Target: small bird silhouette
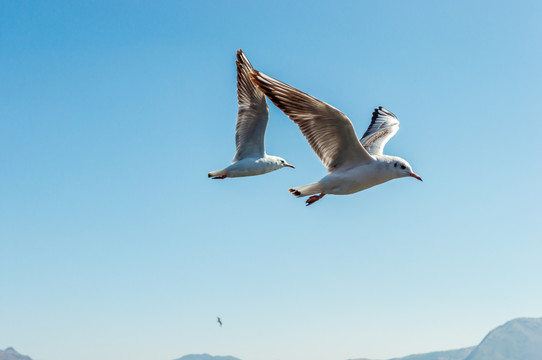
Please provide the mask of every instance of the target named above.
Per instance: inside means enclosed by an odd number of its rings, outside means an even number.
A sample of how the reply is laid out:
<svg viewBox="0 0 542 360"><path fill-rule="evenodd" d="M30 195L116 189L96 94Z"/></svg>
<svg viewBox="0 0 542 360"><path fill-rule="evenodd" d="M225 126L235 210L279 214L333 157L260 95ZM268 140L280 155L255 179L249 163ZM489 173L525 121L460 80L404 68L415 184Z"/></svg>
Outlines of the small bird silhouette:
<svg viewBox="0 0 542 360"><path fill-rule="evenodd" d="M221 328L222 326L223 325L221 320L220 317L217 317L217 321L219 324Z"/></svg>

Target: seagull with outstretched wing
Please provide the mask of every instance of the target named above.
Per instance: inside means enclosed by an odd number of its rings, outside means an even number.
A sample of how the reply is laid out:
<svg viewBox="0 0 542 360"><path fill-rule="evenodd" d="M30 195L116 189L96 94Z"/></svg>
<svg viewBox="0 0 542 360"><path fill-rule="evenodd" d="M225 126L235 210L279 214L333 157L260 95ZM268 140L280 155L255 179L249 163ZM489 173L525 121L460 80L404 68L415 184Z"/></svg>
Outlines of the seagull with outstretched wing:
<svg viewBox="0 0 542 360"><path fill-rule="evenodd" d="M355 193L396 178L411 177L422 180L412 169L409 163L402 158L383 154L384 146L399 128L399 123L395 115L380 106L373 113L371 124L360 141L357 137L352 122L339 110L293 87L253 69L251 79L267 97L297 125L313 150L327 169L328 174L318 181L308 185L290 188L289 192L298 197L310 196L305 205L311 205L327 194L345 195Z"/></svg>
<svg viewBox="0 0 542 360"><path fill-rule="evenodd" d="M259 175L267 173L285 167L295 168L280 157L265 154L264 140L266 129L268 122L268 109L265 96L255 85L250 79L250 73L253 69L249 61L242 50L237 50L237 71L238 111L236 127L236 154L232 160L232 164L221 170L213 171L208 173L208 178L219 179L224 179L227 177L239 177Z"/></svg>

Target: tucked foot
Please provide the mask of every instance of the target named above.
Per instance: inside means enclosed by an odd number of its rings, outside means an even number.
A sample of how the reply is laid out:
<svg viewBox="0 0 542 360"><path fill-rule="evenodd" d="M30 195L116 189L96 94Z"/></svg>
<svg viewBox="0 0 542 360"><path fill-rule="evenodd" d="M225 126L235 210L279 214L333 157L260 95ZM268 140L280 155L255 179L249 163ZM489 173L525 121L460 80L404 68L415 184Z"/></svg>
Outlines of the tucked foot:
<svg viewBox="0 0 542 360"><path fill-rule="evenodd" d="M292 195L296 196L300 196L302 194L299 191L292 188L290 188L289 191Z"/></svg>
<svg viewBox="0 0 542 360"><path fill-rule="evenodd" d="M314 195L310 197L309 198L306 202L306 206L308 206L319 200L325 196L324 192L319 195Z"/></svg>
<svg viewBox="0 0 542 360"><path fill-rule="evenodd" d="M213 179L224 179L228 176L226 175L222 175L220 176L215 176L211 178Z"/></svg>

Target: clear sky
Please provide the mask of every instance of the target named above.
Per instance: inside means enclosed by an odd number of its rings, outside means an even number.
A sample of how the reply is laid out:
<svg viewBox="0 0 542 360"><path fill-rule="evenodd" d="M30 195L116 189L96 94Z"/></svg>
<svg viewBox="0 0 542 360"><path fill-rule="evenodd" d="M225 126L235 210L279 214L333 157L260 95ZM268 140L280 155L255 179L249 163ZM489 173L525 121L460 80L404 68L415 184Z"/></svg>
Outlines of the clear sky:
<svg viewBox="0 0 542 360"><path fill-rule="evenodd" d="M542 316L542 187L542 117L542 3L538 1L415 1L251 2L205 1L106 1L1 1L0 13L0 349L10 346L39 360L169 360L190 353L230 354L245 360L342 360L359 357L382 358L475 345L494 327L516 317ZM287 188L319 180L326 172L295 125L271 104L266 142L267 153L283 157L296 166L261 176L220 181L207 179L207 172L225 167L233 159L236 103L235 51L241 47L256 68L340 108L353 122L359 135L367 129L373 108L382 104L397 115L402 128L386 147L386 153L406 158L425 182L402 178L350 196L328 196L309 208L288 193ZM221 316L224 326L219 328L215 316Z"/></svg>

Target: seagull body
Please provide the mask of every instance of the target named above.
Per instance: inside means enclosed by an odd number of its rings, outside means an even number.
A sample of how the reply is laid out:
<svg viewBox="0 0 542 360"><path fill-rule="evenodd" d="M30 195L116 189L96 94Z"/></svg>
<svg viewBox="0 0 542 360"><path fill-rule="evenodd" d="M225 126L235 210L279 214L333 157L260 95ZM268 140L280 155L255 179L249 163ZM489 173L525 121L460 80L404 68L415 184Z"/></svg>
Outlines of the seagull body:
<svg viewBox="0 0 542 360"><path fill-rule="evenodd" d="M220 326L221 328L222 326L223 325L220 317L217 317L217 321Z"/></svg>
<svg viewBox="0 0 542 360"><path fill-rule="evenodd" d="M285 160L279 157L265 154L261 157L255 156L244 158L233 163L224 169L210 172L207 176L216 179L223 179L227 177L241 177L259 175L267 173L285 167L293 167L292 165L285 163Z"/></svg>
<svg viewBox="0 0 542 360"><path fill-rule="evenodd" d="M377 156L374 161L367 164L361 165L346 169L339 169L326 175L320 180L312 184L293 188L292 193L296 191L300 192L299 196L305 196L317 193L343 195L352 194L361 191L388 181L398 177L395 172L388 170L392 161L399 161L400 158L389 156Z"/></svg>
<svg viewBox="0 0 542 360"><path fill-rule="evenodd" d="M267 173L285 167L294 167L279 157L265 154L264 140L266 128L268 121L268 109L265 97L250 79L250 73L253 69L249 61L242 51L238 49L236 63L237 67L238 111L236 130L236 153L231 165L221 170L213 171L207 174L209 178L218 179L223 179L227 177L239 177L259 175Z"/></svg>
<svg viewBox="0 0 542 360"><path fill-rule="evenodd" d="M398 130L399 122L393 113L381 107L374 110L370 126L362 138L358 141L352 122L339 110L295 88L253 69L251 79L269 99L296 123L314 151L327 169L328 174L318 181L314 183L289 189L292 194L298 197L313 195L306 202L307 206L317 201L327 194L345 195L361 191L396 178L411 177L422 180L412 169L409 163L402 158L383 154L384 146Z"/></svg>

